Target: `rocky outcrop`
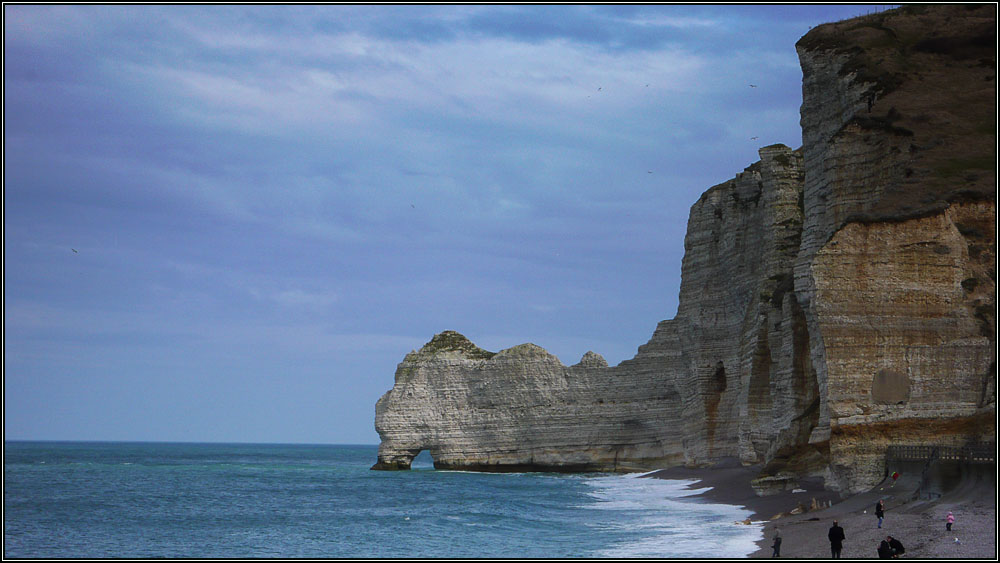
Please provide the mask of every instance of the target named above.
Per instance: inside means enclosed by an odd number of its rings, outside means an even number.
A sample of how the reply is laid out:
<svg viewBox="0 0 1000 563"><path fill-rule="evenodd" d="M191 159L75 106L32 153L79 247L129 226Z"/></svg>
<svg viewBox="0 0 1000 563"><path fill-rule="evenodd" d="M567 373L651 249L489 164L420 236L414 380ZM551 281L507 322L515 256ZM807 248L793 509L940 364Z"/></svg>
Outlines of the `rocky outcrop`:
<svg viewBox="0 0 1000 563"><path fill-rule="evenodd" d="M376 404L376 426L382 438L376 469L406 469L421 450L429 450L437 468L495 471L549 470L572 471L631 471L653 466L682 463L676 432L664 431L662 424L678 426L677 414L671 406L679 400L670 384L652 372L628 378L616 377L601 356L589 351L578 364L568 367L538 346L526 343L494 354L480 349L458 333L449 331L437 335L419 351L409 353L397 369L395 385Z"/></svg>
<svg viewBox="0 0 1000 563"><path fill-rule="evenodd" d="M613 367L592 351L571 367L531 343L494 353L480 349L456 332L443 332L399 363L394 386L376 404L376 428L382 439L376 469L405 469L420 450L429 450L437 467L488 470L630 471L678 465L699 466L727 457L761 466L760 490L792 486L799 475L822 475L830 488L852 491L868 487L885 473L884 454L889 444L952 444L995 439L996 371L995 5L909 7L816 28L796 45L803 67L802 150L776 145L760 149L760 160L727 182L709 189L690 209L677 316L661 323L633 358Z"/></svg>

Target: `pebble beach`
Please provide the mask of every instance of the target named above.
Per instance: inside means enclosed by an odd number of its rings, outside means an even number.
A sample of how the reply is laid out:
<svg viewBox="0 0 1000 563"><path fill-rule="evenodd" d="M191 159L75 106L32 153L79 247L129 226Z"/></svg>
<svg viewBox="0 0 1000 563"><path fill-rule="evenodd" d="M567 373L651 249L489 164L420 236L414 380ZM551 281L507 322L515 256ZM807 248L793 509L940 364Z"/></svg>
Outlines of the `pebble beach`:
<svg viewBox="0 0 1000 563"><path fill-rule="evenodd" d="M904 475L893 487L888 480L869 491L842 498L838 492L824 490L819 479L801 481L797 489L759 498L750 486L750 481L756 474L755 468L747 468L731 462L709 469L673 468L652 473L650 477L670 479L698 479L692 488L711 488L699 496L710 502L742 505L752 512L751 523L763 526L763 537L757 542L759 549L748 556L752 558L771 558L773 537L777 531L782 537L780 558L793 559L831 558L827 534L835 519L844 530L845 536L841 557L845 559L878 558L877 549L880 541L889 534L900 540L906 549L905 559L997 559L996 482L969 484L933 500L910 500L918 485L915 480ZM883 499L886 514L880 530L873 508L879 499ZM953 511L956 520L951 532L946 530L945 519L948 511Z"/></svg>

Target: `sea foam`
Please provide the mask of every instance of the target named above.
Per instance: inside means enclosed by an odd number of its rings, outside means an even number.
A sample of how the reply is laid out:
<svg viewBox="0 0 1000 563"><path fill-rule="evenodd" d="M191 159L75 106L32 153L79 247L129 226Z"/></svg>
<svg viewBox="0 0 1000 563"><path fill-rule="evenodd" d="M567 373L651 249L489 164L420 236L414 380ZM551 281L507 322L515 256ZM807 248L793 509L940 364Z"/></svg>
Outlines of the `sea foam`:
<svg viewBox="0 0 1000 563"><path fill-rule="evenodd" d="M694 497L709 488L691 488L698 481L643 478L637 475L598 477L584 480L591 489L587 494L595 502L579 507L591 509L596 513L592 527L605 530L612 529L626 533L624 539L611 546L593 553L593 557L612 558L666 557L671 558L710 558L744 557L757 550L756 541L762 537L762 524L745 525L736 523L749 517L752 513L742 507L704 502Z"/></svg>

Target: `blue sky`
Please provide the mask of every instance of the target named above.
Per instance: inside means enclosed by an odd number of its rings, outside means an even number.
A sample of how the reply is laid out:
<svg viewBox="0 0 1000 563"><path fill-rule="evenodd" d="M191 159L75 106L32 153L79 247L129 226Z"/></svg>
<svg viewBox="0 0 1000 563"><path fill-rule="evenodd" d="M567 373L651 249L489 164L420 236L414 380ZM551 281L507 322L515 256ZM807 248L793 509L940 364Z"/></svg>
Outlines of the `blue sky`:
<svg viewBox="0 0 1000 563"><path fill-rule="evenodd" d="M614 364L633 356L661 320L675 316L687 213L700 194L758 160L757 148L775 143L799 146L800 71L793 43L813 26L875 10L860 5L756 6L413 6L78 6L4 5L4 422L6 439L375 443L374 402L393 384L393 372L403 356L443 330L457 330L490 351L534 341L570 365L592 349Z"/></svg>

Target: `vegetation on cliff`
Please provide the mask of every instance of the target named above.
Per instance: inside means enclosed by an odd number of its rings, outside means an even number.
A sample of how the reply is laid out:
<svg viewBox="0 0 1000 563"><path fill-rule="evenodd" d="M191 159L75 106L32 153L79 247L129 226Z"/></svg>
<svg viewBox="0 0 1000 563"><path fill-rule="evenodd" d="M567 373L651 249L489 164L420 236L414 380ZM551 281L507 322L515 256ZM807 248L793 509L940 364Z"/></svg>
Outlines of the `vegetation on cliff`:
<svg viewBox="0 0 1000 563"><path fill-rule="evenodd" d="M905 156L906 164L894 170L878 201L872 202L870 208L846 219L861 222L904 220L936 214L955 201L996 200L996 4L928 6L914 5L820 26L801 38L796 47L812 51L825 51L848 58L839 73L859 84L868 84L868 109L844 125L879 134L895 135L895 149Z"/></svg>
<svg viewBox="0 0 1000 563"><path fill-rule="evenodd" d="M453 351L462 353L466 357L472 359L481 359L486 360L491 358L497 354L478 347L463 335L455 331L448 330L436 335L420 349L420 354L434 354L445 352Z"/></svg>

